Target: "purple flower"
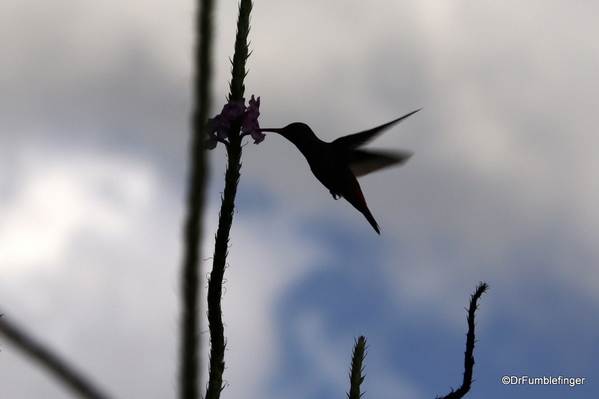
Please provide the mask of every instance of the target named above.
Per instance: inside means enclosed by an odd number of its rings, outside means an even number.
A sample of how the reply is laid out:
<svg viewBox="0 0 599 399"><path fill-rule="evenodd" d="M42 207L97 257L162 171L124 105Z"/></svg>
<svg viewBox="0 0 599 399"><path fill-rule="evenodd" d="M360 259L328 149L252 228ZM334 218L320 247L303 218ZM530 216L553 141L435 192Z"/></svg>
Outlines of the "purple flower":
<svg viewBox="0 0 599 399"><path fill-rule="evenodd" d="M236 118L241 115L246 111L245 102L245 98L240 100L234 100L224 105L222 112L221 110L221 115L230 123Z"/></svg>
<svg viewBox="0 0 599 399"><path fill-rule="evenodd" d="M254 140L254 143L257 144L263 141L265 137L265 134L261 132L258 120L260 114L259 110L260 102L260 96L255 100L253 94L250 100L246 115L242 123L242 131L245 135L249 133Z"/></svg>
<svg viewBox="0 0 599 399"><path fill-rule="evenodd" d="M245 99L231 101L223 106L221 113L208 120L208 126L207 126L209 138L206 144L206 149L214 149L219 141L226 144L231 128L231 124L238 118L243 117L241 130L242 136L250 134L256 144L264 140L265 135L259 131L260 127L258 122L260 101L260 97L255 100L253 94L246 109L245 104Z"/></svg>

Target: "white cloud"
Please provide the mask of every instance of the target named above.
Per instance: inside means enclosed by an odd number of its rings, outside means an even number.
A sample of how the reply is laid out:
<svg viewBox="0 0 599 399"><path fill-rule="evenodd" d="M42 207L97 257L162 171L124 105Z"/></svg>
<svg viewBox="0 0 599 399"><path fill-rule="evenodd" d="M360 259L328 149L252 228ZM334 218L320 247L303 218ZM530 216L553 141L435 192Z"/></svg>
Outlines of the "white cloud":
<svg viewBox="0 0 599 399"><path fill-rule="evenodd" d="M156 182L149 167L138 160L103 154L92 154L72 148L51 150L38 148L23 149L15 167L20 180L18 185L4 189L12 192L3 205L0 215L2 227L0 231L0 261L10 270L21 273L28 268L36 269L56 266L64 261L66 252L74 237L84 232L91 232L99 237L107 237L112 240L118 240L131 234L134 224L148 209L150 196L156 195Z"/></svg>

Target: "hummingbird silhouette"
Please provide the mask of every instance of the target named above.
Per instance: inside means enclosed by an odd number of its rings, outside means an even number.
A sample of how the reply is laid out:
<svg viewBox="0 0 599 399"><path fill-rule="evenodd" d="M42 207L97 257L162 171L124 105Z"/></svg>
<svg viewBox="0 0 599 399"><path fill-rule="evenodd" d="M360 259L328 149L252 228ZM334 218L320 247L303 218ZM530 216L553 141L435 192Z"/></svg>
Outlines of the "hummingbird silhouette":
<svg viewBox="0 0 599 399"><path fill-rule="evenodd" d="M294 144L305 157L315 177L328 189L335 200L343 197L352 205L365 216L376 232L380 235L380 229L368 207L357 178L385 167L405 163L413 154L408 151L390 151L357 149L379 134L410 116L419 111L418 109L390 122L374 128L361 132L341 137L329 143L319 139L307 124L296 122L281 128L261 128L260 131L278 133Z"/></svg>

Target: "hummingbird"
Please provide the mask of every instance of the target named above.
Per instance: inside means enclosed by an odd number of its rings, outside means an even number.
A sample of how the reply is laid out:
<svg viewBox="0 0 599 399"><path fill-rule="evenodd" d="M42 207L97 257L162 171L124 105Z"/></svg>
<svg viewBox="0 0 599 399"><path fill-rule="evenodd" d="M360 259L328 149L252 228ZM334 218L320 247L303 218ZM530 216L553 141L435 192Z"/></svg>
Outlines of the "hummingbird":
<svg viewBox="0 0 599 399"><path fill-rule="evenodd" d="M419 111L418 109L390 122L365 131L341 137L331 142L325 142L319 139L307 124L299 122L292 123L282 128L261 128L260 131L278 133L294 144L305 157L314 176L328 189L335 200L342 197L362 213L377 233L380 235L380 229L368 207L357 178L388 166L405 163L412 156L412 152L404 151L363 150L357 149L387 129Z"/></svg>

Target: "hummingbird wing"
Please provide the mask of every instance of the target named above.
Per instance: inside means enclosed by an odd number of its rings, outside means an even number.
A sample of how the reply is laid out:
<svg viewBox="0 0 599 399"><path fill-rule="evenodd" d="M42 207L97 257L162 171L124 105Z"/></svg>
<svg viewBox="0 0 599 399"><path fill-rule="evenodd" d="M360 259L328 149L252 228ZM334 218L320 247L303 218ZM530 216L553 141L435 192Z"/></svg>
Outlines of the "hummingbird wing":
<svg viewBox="0 0 599 399"><path fill-rule="evenodd" d="M381 133L395 124L421 110L422 109L418 109L407 114L397 119L377 127L361 132L341 137L333 141L331 144L349 149L354 149L366 143L371 140L377 135Z"/></svg>
<svg viewBox="0 0 599 399"><path fill-rule="evenodd" d="M414 153L407 151L375 151L371 150L367 151L363 150L353 150L350 155L349 167L355 176L359 177L389 166L405 163Z"/></svg>

